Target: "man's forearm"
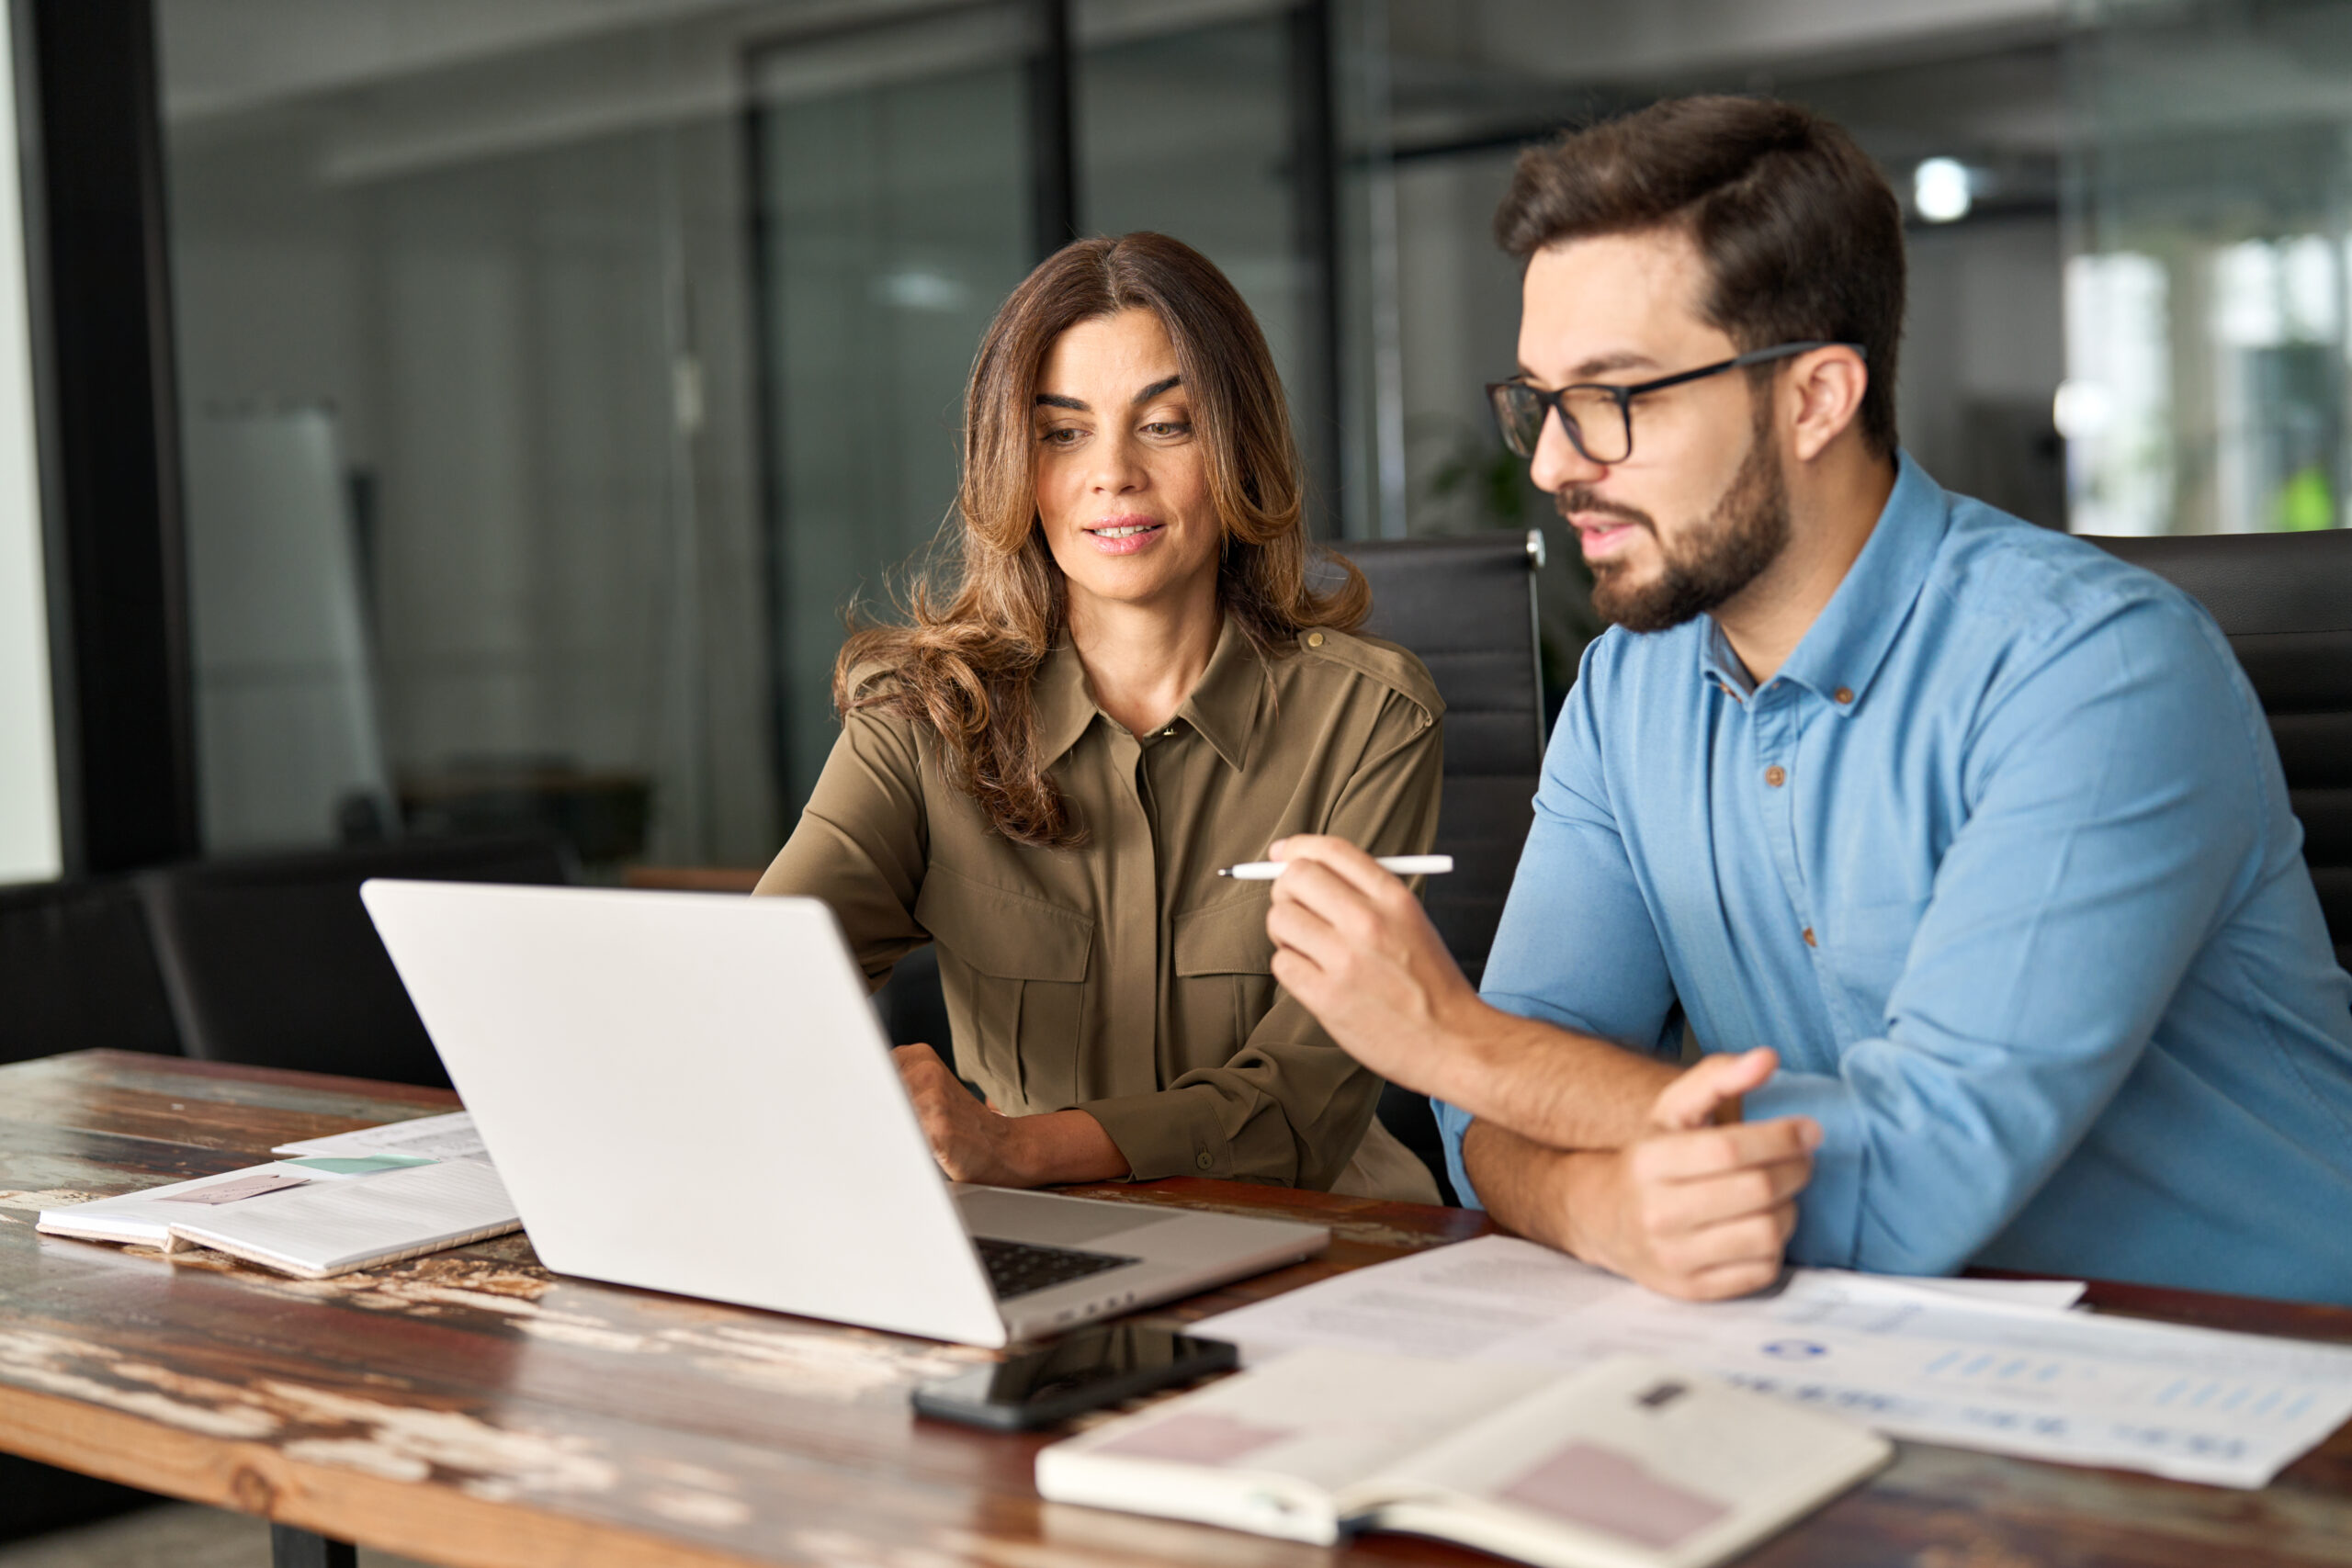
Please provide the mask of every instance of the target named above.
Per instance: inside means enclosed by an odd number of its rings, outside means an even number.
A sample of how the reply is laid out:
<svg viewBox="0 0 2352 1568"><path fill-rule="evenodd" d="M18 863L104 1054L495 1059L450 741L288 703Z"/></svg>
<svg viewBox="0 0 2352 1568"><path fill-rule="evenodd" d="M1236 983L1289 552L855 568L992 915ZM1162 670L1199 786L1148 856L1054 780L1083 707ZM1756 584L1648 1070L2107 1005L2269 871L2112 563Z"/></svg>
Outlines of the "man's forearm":
<svg viewBox="0 0 2352 1568"><path fill-rule="evenodd" d="M1615 1148L1647 1131L1649 1111L1661 1089L1679 1074L1679 1068L1594 1037L1509 1013L1480 1000L1448 1030L1442 1049L1430 1053L1428 1080L1409 1085L1464 1110L1478 1121L1554 1149Z"/></svg>
<svg viewBox="0 0 2352 1568"><path fill-rule="evenodd" d="M1489 1215L1510 1231L1564 1252L1574 1252L1569 1195L1575 1153L1547 1146L1481 1120L1466 1129L1463 1147L1464 1168Z"/></svg>

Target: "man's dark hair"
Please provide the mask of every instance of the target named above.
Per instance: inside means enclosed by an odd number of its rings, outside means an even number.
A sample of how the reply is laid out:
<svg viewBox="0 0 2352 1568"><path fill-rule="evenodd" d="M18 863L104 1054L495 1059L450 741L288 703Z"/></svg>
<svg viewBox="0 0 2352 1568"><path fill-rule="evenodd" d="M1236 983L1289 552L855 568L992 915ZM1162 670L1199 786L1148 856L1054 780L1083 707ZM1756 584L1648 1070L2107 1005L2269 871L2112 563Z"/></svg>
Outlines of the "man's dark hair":
<svg viewBox="0 0 2352 1568"><path fill-rule="evenodd" d="M1634 113L1575 130L1522 153L1495 223L1499 244L1523 262L1548 246L1570 240L1679 225L1690 233L1713 281L1702 312L1744 352L1791 341L1825 340L1860 344L1866 353L1869 385L1858 417L1866 440L1888 456L1897 446L1895 378L1906 288L1901 208L1883 175L1843 129L1799 106L1761 99L1709 95L1661 101Z"/></svg>

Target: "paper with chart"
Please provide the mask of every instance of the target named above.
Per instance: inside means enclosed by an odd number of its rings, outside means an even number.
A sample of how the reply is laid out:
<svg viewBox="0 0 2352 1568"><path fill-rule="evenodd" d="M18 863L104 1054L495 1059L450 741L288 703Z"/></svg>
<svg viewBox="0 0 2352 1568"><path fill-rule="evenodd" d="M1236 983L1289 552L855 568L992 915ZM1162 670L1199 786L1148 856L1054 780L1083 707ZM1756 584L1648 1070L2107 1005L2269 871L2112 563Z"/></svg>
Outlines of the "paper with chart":
<svg viewBox="0 0 2352 1568"><path fill-rule="evenodd" d="M1720 1303L1675 1303L1525 1241L1493 1235L1353 1271L1195 1325L1193 1333L1237 1341L1252 1363L1306 1346L1332 1346L1451 1359L1572 1367L1623 1352L1653 1356L1714 1373L1738 1384L1846 1414L1891 1436L2080 1464L2112 1465L2189 1480L2255 1488L2352 1416L2352 1348L2055 1311L2051 1297L1983 1291L1951 1295L1926 1282L1798 1269L1776 1295Z"/></svg>
<svg viewBox="0 0 2352 1568"><path fill-rule="evenodd" d="M462 1111L383 1124L276 1146L271 1153L280 1156L358 1156L387 1155L419 1156L431 1159L487 1158L486 1150L469 1113Z"/></svg>

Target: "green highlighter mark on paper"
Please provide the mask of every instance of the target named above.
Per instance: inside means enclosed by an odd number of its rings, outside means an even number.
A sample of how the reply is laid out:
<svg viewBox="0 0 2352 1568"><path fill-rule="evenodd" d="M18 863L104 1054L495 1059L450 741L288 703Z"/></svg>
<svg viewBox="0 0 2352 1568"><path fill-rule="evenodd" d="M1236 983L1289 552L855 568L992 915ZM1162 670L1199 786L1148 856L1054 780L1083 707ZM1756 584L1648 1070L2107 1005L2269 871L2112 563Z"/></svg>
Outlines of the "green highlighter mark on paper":
<svg viewBox="0 0 2352 1568"><path fill-rule="evenodd" d="M322 1156L283 1159L282 1164L320 1171L323 1174L337 1176L359 1176L439 1163L432 1158L390 1155L365 1156Z"/></svg>

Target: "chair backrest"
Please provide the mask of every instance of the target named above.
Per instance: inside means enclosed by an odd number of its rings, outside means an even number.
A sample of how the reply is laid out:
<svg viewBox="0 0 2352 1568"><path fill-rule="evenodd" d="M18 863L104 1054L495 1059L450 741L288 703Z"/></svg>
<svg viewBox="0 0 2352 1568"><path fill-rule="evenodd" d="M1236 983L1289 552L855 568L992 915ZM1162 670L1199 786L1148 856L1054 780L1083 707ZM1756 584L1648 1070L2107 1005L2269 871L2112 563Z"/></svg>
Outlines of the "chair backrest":
<svg viewBox="0 0 2352 1568"><path fill-rule="evenodd" d="M2117 556L2162 575L2203 604L2224 632L2263 705L2278 746L2294 809L2304 828L2304 851L2339 960L2352 968L2352 531L2091 539Z"/></svg>
<svg viewBox="0 0 2352 1568"><path fill-rule="evenodd" d="M1542 536L1531 530L1427 539L1351 543L1345 552L1370 580L1374 605L1365 631L1410 649L1426 663L1445 703L1444 789L1435 850L1454 856L1455 873L1429 881L1426 901L1431 919L1475 985L1482 972L1529 829L1544 747L1541 673L1535 615L1535 569L1542 563Z"/></svg>
<svg viewBox="0 0 2352 1568"><path fill-rule="evenodd" d="M1345 551L1368 577L1374 599L1366 631L1414 651L1426 664L1445 704L1443 793L1434 849L1455 860L1454 874L1428 880L1425 902L1432 921L1474 986L1483 971L1528 831L1542 763L1544 730L1534 573L1543 561L1543 536L1533 530L1415 540L1350 543ZM1457 1201L1446 1172L1438 1130L1428 1100L1392 1084L1385 1087L1377 1107L1380 1122L1430 1168L1442 1202Z"/></svg>
<svg viewBox="0 0 2352 1568"><path fill-rule="evenodd" d="M359 886L371 877L554 885L572 880L569 856L553 838L413 840L360 848L198 863L141 874L137 884L184 1050L189 1056L447 1087L448 1079L359 899Z"/></svg>
<svg viewBox="0 0 2352 1568"><path fill-rule="evenodd" d="M125 879L31 884L0 889L0 1061L13 1061L99 1047L177 1055L180 1043L135 888Z"/></svg>

